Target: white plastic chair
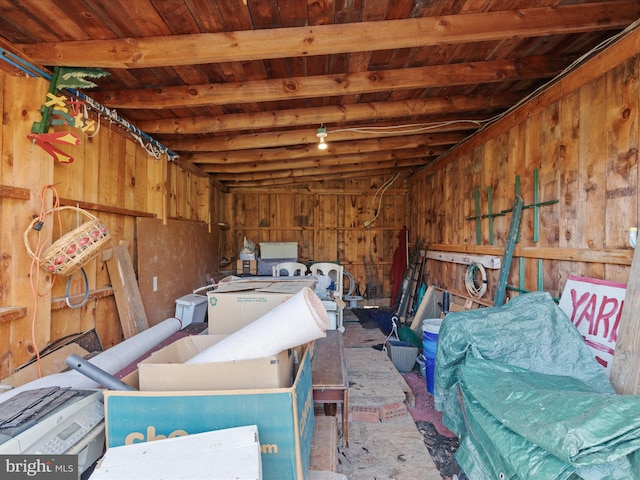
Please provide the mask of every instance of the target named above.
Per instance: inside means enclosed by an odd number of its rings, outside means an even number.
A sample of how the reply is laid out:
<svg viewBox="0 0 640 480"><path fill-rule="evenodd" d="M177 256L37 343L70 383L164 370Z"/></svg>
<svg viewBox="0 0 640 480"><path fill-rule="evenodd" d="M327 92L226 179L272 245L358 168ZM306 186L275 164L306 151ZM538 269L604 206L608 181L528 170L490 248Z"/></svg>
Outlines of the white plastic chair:
<svg viewBox="0 0 640 480"><path fill-rule="evenodd" d="M284 262L273 266L272 269L272 276L276 277L283 276L305 276L307 271L307 265L297 262ZM286 273L283 275L283 271Z"/></svg>
<svg viewBox="0 0 640 480"><path fill-rule="evenodd" d="M333 282L334 282L335 288L333 292L333 298L343 298L343 281L344 267L335 263L325 262L312 264L310 267L310 271L311 275L324 275L330 277Z"/></svg>
<svg viewBox="0 0 640 480"><path fill-rule="evenodd" d="M339 297L342 301L343 293L343 281L344 267L335 263L325 262L321 262L310 265L310 275L321 275L328 276L333 282L335 287L331 296L335 299ZM343 308L337 308L337 324L338 328L342 328L343 324Z"/></svg>

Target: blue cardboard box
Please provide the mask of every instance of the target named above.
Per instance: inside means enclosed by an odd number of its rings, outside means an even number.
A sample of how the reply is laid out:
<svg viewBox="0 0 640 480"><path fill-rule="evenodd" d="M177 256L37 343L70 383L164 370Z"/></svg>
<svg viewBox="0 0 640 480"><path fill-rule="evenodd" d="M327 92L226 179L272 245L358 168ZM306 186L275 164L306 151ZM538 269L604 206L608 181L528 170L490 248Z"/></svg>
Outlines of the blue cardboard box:
<svg viewBox="0 0 640 480"><path fill-rule="evenodd" d="M130 444L247 425L257 425L261 449L263 476L264 480L305 480L308 475L311 445L314 428L314 416L309 345L305 347L292 388L281 388L246 390L185 391L123 391L105 390L104 397L106 439L107 448Z"/></svg>

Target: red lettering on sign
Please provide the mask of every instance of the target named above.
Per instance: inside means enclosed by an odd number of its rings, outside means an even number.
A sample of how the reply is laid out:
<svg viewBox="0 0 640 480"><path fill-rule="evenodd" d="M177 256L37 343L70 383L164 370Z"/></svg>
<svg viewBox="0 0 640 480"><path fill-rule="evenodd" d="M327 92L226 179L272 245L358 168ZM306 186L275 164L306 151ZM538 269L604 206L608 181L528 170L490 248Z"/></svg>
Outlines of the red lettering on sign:
<svg viewBox="0 0 640 480"><path fill-rule="evenodd" d="M578 327L584 318L588 321L589 325L588 333L593 335L595 324L595 314L596 302L597 298L596 295L592 295L589 297L589 294L584 294L590 298L589 299L582 312L575 323L575 326Z"/></svg>
<svg viewBox="0 0 640 480"><path fill-rule="evenodd" d="M589 296L589 293L584 293L577 299L577 292L575 289L571 289L571 293L572 309L571 316L570 320L575 324L575 317L576 313L581 305L586 301Z"/></svg>
<svg viewBox="0 0 640 480"><path fill-rule="evenodd" d="M618 307L618 299L608 297L605 295L602 299L598 313L593 334L598 335L605 339L609 334L609 319L615 314ZM600 325L603 325L604 329L603 333L600 335ZM608 305L610 308L607 310Z"/></svg>

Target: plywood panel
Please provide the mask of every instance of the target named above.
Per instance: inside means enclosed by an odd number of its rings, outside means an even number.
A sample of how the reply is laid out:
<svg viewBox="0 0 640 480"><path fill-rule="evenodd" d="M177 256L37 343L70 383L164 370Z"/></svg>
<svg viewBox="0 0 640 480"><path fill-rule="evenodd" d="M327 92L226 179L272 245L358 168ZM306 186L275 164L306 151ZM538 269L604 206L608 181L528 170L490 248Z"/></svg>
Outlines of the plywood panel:
<svg viewBox="0 0 640 480"><path fill-rule="evenodd" d="M168 220L165 225L161 220L146 218L137 218L138 255L138 275L139 287L149 324L154 325L175 315L175 300L199 287L206 285L208 278L218 271L217 254L211 255L218 249L217 228L210 234L206 223L182 220ZM156 278L157 290L154 291L154 277Z"/></svg>

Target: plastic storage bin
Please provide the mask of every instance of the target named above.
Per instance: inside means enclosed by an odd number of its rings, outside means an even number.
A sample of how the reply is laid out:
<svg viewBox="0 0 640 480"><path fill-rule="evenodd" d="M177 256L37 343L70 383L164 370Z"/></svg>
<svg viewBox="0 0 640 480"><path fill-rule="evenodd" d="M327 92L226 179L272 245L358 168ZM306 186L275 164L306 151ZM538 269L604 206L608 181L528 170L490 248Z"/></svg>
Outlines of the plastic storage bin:
<svg viewBox="0 0 640 480"><path fill-rule="evenodd" d="M419 350L418 348L414 346L409 342L392 340L388 340L387 343L388 354L397 370L402 373L407 373L412 371L415 365Z"/></svg>
<svg viewBox="0 0 640 480"><path fill-rule="evenodd" d="M203 295L192 294L188 294L176 300L176 306L175 317L181 320L183 328L192 323L204 322L207 311L207 297Z"/></svg>

